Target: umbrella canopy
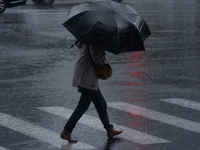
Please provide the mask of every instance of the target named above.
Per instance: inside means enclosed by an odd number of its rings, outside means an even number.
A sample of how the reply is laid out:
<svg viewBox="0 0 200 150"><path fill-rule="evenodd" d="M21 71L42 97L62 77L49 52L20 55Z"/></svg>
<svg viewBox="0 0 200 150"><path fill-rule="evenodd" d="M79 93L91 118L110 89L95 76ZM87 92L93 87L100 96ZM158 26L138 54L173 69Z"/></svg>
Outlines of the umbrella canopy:
<svg viewBox="0 0 200 150"><path fill-rule="evenodd" d="M79 4L72 7L67 17L67 21L63 25L81 42L98 48L117 54L124 52L135 51L140 51L145 50L143 43L145 40L151 33L147 24L146 23L131 6L112 1L108 0L97 0L99 1L88 2Z"/></svg>

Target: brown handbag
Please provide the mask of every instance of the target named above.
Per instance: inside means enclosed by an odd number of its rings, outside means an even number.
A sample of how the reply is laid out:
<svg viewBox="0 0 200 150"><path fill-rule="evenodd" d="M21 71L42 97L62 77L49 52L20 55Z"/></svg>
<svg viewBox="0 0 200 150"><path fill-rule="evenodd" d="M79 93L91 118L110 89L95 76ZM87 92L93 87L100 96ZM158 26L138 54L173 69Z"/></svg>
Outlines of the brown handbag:
<svg viewBox="0 0 200 150"><path fill-rule="evenodd" d="M92 60L93 66L95 70L95 75L99 78L103 80L105 80L112 76L113 71L112 68L109 63L107 64L101 65L95 64L93 60ZM105 55L104 56L106 55L106 52L103 50L101 50L101 55ZM90 58L92 59L92 57Z"/></svg>
<svg viewBox="0 0 200 150"><path fill-rule="evenodd" d="M95 70L95 72L96 76L103 80L105 80L109 78L107 77L111 77L113 72L112 68L109 63L108 64L102 65L96 65Z"/></svg>

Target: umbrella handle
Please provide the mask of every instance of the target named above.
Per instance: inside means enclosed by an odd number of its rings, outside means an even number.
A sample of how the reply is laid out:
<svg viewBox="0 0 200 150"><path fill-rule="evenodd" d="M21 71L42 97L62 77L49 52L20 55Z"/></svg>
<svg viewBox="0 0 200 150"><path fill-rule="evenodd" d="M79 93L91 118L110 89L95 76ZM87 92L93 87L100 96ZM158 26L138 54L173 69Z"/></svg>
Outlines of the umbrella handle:
<svg viewBox="0 0 200 150"><path fill-rule="evenodd" d="M84 34L80 36L80 38L75 41L75 45L77 45L85 35L85 32Z"/></svg>

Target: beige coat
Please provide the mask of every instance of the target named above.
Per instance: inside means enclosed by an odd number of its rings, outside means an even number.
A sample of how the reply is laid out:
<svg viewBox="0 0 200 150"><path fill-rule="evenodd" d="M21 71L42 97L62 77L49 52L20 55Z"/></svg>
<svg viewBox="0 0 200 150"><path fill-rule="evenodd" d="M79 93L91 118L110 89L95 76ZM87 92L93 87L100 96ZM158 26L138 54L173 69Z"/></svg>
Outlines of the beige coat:
<svg viewBox="0 0 200 150"><path fill-rule="evenodd" d="M74 87L78 87L78 86L89 89L94 90L98 90L98 78L95 74L95 72L92 60L93 60L95 64L103 65L109 63L107 57L106 57L103 55L101 55L101 51L96 48L89 46L85 44L78 43L77 46L79 48L77 52L76 61L74 69L74 72L72 86Z"/></svg>

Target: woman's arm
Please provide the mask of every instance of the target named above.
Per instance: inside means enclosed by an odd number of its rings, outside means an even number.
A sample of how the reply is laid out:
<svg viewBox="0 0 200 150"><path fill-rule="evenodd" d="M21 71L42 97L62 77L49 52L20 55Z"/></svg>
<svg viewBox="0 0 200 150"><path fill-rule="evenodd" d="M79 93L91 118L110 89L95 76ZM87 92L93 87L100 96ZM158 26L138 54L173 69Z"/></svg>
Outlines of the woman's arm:
<svg viewBox="0 0 200 150"><path fill-rule="evenodd" d="M95 64L102 65L110 63L109 62L108 58L104 55L107 54L98 49L94 47L90 46L89 47L89 51L90 49L91 56Z"/></svg>

